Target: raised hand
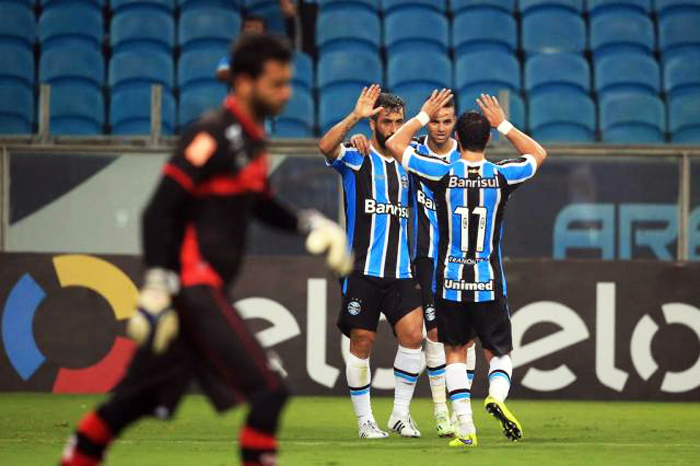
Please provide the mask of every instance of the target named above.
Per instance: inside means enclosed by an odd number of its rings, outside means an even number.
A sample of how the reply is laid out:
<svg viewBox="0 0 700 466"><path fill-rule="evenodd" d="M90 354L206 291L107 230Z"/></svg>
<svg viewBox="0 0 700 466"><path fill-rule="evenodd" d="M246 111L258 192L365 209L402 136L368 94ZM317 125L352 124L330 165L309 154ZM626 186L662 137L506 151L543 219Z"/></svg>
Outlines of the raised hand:
<svg viewBox="0 0 700 466"><path fill-rule="evenodd" d="M358 150L361 154L365 156L369 155L370 149L370 144L367 138L362 134L355 134L350 138L350 142L354 148Z"/></svg>
<svg viewBox="0 0 700 466"><path fill-rule="evenodd" d="M424 112L432 119L436 117L439 110L443 108L453 97L452 91L449 89L443 89L440 91L434 90L431 95L422 106L421 111Z"/></svg>
<svg viewBox="0 0 700 466"><path fill-rule="evenodd" d="M492 127L496 128L506 119L505 114L496 97L491 96L487 94L481 94L480 98L477 99L477 103L481 109L483 114L488 120Z"/></svg>
<svg viewBox="0 0 700 466"><path fill-rule="evenodd" d="M377 114L384 109L381 107L374 108L375 103L381 92L381 86L374 84L369 87L364 87L356 103L353 113L359 118L368 118Z"/></svg>

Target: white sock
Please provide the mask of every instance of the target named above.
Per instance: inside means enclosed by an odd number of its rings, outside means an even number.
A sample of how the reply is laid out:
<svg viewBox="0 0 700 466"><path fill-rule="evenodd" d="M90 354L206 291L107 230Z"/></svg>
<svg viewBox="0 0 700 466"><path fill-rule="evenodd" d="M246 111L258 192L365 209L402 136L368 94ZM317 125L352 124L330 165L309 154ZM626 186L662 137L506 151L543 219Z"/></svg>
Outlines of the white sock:
<svg viewBox="0 0 700 466"><path fill-rule="evenodd" d="M446 361L444 349L444 344L426 338L426 361L432 397L434 404L434 411L436 415L440 413L447 413L448 411L446 400L446 384L445 380L446 366Z"/></svg>
<svg viewBox="0 0 700 466"><path fill-rule="evenodd" d="M371 377L369 359L361 359L351 354L348 354L346 365L346 375L355 414L361 423L368 419L374 420L370 402L370 381Z"/></svg>
<svg viewBox="0 0 700 466"><path fill-rule="evenodd" d="M506 355L498 357L493 357L490 362L489 379L489 395L498 401L503 402L507 398L511 383L512 367L512 361L510 355Z"/></svg>
<svg viewBox="0 0 700 466"><path fill-rule="evenodd" d="M460 363L447 364L446 371L446 378L448 394L452 402L454 413L456 414L459 425L460 434L463 435L470 433L474 433L476 430L472 420L471 393L468 387L468 382L466 364Z"/></svg>
<svg viewBox="0 0 700 466"><path fill-rule="evenodd" d="M399 345L394 364L395 386L395 396L392 417L398 417L403 418L409 414L409 408L419 374L421 363L421 349L411 349L405 348Z"/></svg>
<svg viewBox="0 0 700 466"><path fill-rule="evenodd" d="M476 360L476 345L473 345L467 349L466 361L466 365L468 381L468 388L471 389L474 377L475 372Z"/></svg>

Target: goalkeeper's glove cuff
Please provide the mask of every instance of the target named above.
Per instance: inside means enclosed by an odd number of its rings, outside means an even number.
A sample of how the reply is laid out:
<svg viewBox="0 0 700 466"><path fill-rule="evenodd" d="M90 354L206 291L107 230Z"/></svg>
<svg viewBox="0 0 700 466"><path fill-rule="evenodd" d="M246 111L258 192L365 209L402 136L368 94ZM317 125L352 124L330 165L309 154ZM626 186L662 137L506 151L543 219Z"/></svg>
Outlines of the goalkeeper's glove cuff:
<svg viewBox="0 0 700 466"><path fill-rule="evenodd" d="M166 291L169 295L174 296L178 294L180 289L180 282L178 274L170 270L162 268L149 268L144 275L144 289L153 288Z"/></svg>

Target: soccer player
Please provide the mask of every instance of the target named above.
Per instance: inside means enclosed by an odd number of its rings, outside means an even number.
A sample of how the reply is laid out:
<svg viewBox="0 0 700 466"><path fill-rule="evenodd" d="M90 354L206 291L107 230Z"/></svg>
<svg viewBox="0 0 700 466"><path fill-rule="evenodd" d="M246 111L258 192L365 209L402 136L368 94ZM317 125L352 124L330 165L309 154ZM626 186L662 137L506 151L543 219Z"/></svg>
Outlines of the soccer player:
<svg viewBox="0 0 700 466"><path fill-rule="evenodd" d="M83 418L65 450L61 464L65 466L89 466L101 463L106 449L126 428L145 416L170 418L192 380L196 380L217 411L224 411L246 400L251 407L240 437L241 460L244 465L274 465L277 448L276 434L280 414L288 395L281 376L271 368L280 361L268 357L229 300L226 291L238 272L243 256L248 222L256 218L271 226L291 232L310 233L306 245L316 251L328 250L327 261L338 272L348 272L353 262L348 255L345 232L337 225L317 214L297 212L283 206L272 196L267 177L267 160L262 122L266 116L278 113L291 95L291 52L287 44L276 37L260 34L247 34L237 43L231 76L234 86L223 107L199 120L182 135L173 156L163 169L163 176L143 215L143 242L146 271L136 314L128 323L128 331L141 345L132 360L126 374L108 400Z"/></svg>
<svg viewBox="0 0 700 466"><path fill-rule="evenodd" d="M451 90L432 93L418 115L410 120L387 142L387 146L407 171L421 175L431 187L435 196L440 232L436 295L436 307L438 338L445 346L447 363L446 372L447 387L459 425L457 437L450 442L450 446L476 446L477 440L470 402L471 397L465 363L465 345L477 334L489 365L489 394L484 401L486 410L500 421L506 438L515 441L522 439L522 426L504 404L510 388L512 371L512 335L509 309L506 301L507 289L501 258L501 243L505 206L509 197L518 186L533 177L547 155L542 146L508 122L497 100L483 93L477 102L483 113L469 112L462 114L457 121L456 131L461 147L461 158L450 165L410 146L412 136L433 118L452 96ZM520 158L494 163L485 159L485 149L490 139L490 127L496 127L521 154Z"/></svg>
<svg viewBox="0 0 700 466"><path fill-rule="evenodd" d="M319 142L319 149L325 156L328 164L341 173L343 181L348 238L356 258L353 272L342 283L343 298L338 323L340 331L350 338L350 354L346 362L346 375L361 438L385 438L389 434L379 429L372 413L370 401L371 374L369 360L376 334L380 313L384 314L392 327L399 343L394 365L395 389L394 407L388 423L388 428L404 437L419 437L420 433L410 415L409 408L421 366L422 314L419 296L411 272L407 233L409 214L409 180L403 167L392 158L385 145L386 140L404 123L404 105L402 99L394 95L383 93L378 85L372 85L361 92L354 109L347 117L328 131ZM372 141L369 155L365 158L349 143L342 143L347 134L361 118L370 118Z"/></svg>
<svg viewBox="0 0 700 466"><path fill-rule="evenodd" d="M412 261L414 274L420 286L425 327L427 332L426 344L425 348L427 368L434 408L437 434L441 437L454 437L454 427L451 421L446 401L445 371L446 362L443 344L438 341L435 313L434 288L434 275L438 246L439 233L433 193L429 186L413 173L409 173L411 200L413 211ZM410 144L421 152L449 163L459 160L460 152L458 143L452 136L456 122L454 100L449 100L428 123L426 136L414 138ZM470 386L473 379L476 359L474 344L470 343L467 350L467 373ZM352 144L364 155L369 154L369 143L362 133L351 137Z"/></svg>

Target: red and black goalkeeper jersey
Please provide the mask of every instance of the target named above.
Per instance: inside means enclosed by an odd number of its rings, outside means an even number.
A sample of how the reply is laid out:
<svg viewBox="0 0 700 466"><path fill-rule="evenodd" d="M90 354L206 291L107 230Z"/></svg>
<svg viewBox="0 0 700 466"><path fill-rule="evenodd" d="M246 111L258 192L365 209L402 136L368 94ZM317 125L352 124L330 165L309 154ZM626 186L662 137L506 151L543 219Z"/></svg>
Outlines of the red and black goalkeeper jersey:
<svg viewBox="0 0 700 466"><path fill-rule="evenodd" d="M227 286L236 275L243 256L249 220L254 217L274 227L294 232L298 231L298 218L296 213L278 203L272 196L268 181L268 166L263 129L243 113L235 100L230 96L221 109L202 118L186 130L179 142L173 156L163 168L163 176L143 215L143 240L145 264L148 268L161 267L179 272L182 286L206 284L216 287Z"/></svg>

